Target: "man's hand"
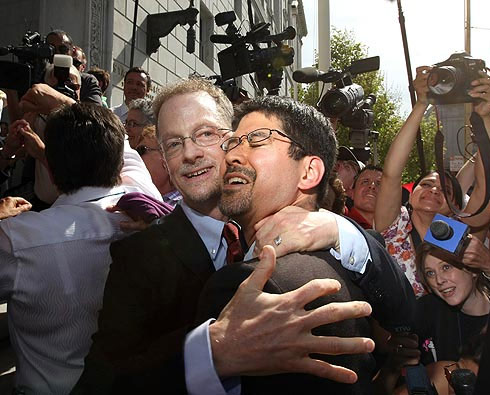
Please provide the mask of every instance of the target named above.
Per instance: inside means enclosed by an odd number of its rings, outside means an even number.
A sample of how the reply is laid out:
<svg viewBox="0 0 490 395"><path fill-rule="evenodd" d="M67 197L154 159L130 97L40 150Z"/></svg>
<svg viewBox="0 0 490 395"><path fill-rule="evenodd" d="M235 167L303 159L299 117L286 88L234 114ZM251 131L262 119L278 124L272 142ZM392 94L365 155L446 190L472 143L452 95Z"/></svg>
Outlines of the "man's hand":
<svg viewBox="0 0 490 395"><path fill-rule="evenodd" d="M425 66L421 66L416 68L416 77L414 81L414 88L417 94L417 102L426 105L428 104L427 94L429 90L428 85L428 79L429 73L433 67Z"/></svg>
<svg viewBox="0 0 490 395"><path fill-rule="evenodd" d="M131 220L125 221L120 221L120 227L122 231L128 232L143 231L151 225L143 220L143 219L131 216L130 213L122 210L116 205L107 206L106 210L113 213L117 212L121 212L127 216L131 218Z"/></svg>
<svg viewBox="0 0 490 395"><path fill-rule="evenodd" d="M468 245L464 251L462 261L464 265L474 269L478 269L490 275L490 252L480 240L476 237L471 237Z"/></svg>
<svg viewBox="0 0 490 395"><path fill-rule="evenodd" d="M11 217L15 216L23 212L28 211L32 208L32 205L26 200L22 198L18 197L6 197L0 200L0 220Z"/></svg>
<svg viewBox="0 0 490 395"><path fill-rule="evenodd" d="M30 124L26 122L25 124L19 127L18 132L22 138L23 145L28 154L34 158L45 164L47 168L47 164L45 154L45 144L37 134L31 129Z"/></svg>
<svg viewBox="0 0 490 395"><path fill-rule="evenodd" d="M325 210L321 210L317 212L308 211L299 207L288 206L278 212L259 221L255 226L256 233L255 236L256 241L254 253L256 257L265 245L270 245L275 248L277 256L283 256L291 252L306 251L314 251L329 248L338 248L339 238L338 226L334 216L331 212ZM279 237L281 241L279 244L273 241Z"/></svg>
<svg viewBox="0 0 490 395"><path fill-rule="evenodd" d="M484 119L490 117L490 76L483 72L481 72L481 78L480 78L471 82L473 87L468 93L471 97L481 99L481 101L474 104L474 111L480 115Z"/></svg>
<svg viewBox="0 0 490 395"><path fill-rule="evenodd" d="M25 120L20 119L14 122L9 125L9 132L4 145L3 150L3 157L10 157L13 155L22 147L23 143L22 138L18 130L28 124Z"/></svg>
<svg viewBox="0 0 490 395"><path fill-rule="evenodd" d="M275 249L266 245L261 252L259 263L251 275L242 283L232 299L224 309L217 320L209 328L213 358L217 373L222 378L241 375L265 375L289 372L306 373L345 383L354 383L357 379L356 373L346 368L332 365L327 362L310 358L309 354L313 353L334 355L367 353L373 351L374 343L370 338L360 338L321 337L312 335L311 330L321 325L343 320L368 316L371 312L370 304L362 302L331 303L313 310L306 311L304 306L321 296L338 292L340 285L339 281L328 279L319 279L311 281L295 291L279 295L264 293L262 290L275 268L276 258Z"/></svg>
<svg viewBox="0 0 490 395"><path fill-rule="evenodd" d="M42 114L48 114L55 109L64 104L74 104L75 101L52 88L46 84L36 84L31 87L21 99L19 105L20 108L23 113L30 112L34 112Z"/></svg>
<svg viewBox="0 0 490 395"><path fill-rule="evenodd" d="M387 343L391 351L386 366L393 371L400 371L406 365L417 365L419 362L421 353L418 347L418 338L417 334L403 333L393 334Z"/></svg>

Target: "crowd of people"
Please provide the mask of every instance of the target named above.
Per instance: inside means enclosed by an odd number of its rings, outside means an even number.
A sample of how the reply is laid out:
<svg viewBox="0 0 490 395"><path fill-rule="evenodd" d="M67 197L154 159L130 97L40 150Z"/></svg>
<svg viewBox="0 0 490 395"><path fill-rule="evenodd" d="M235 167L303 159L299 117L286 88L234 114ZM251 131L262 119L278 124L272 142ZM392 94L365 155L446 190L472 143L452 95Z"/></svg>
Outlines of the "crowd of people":
<svg viewBox="0 0 490 395"><path fill-rule="evenodd" d="M46 36L56 53L73 56L70 79L76 100L58 91L53 66L47 65L44 82L33 85L21 98L13 91L6 92L10 125L1 123L0 137L0 281L0 297L8 306L9 340L16 356L13 394L113 394L159 392L174 394L263 394L288 393L373 394L409 394L410 383L404 369L420 364L439 394L452 393L453 378L466 369L478 376L480 366L490 367L487 327L490 310L490 255L487 238L490 210L461 220L471 226L462 253L456 257L423 240L436 214L453 216L445 197L462 210L472 213L484 202L486 178L478 152L457 176L445 172L447 190L442 192L439 174L433 170L416 180L408 197L403 194L402 175L427 106L427 79L430 67L418 67L415 82L417 102L389 149L383 167L361 163L347 147L338 147L333 123L315 108L282 96L257 97L234 106L220 88L201 78L191 77L163 87L152 101L146 97L152 84L149 72L137 66L129 69L124 78L124 102L109 109L103 94L110 84L109 73L96 67L86 71L87 58L66 32L54 30ZM490 76L483 75L472 83L473 110L490 133ZM480 373L475 393L486 394L489 378Z"/></svg>

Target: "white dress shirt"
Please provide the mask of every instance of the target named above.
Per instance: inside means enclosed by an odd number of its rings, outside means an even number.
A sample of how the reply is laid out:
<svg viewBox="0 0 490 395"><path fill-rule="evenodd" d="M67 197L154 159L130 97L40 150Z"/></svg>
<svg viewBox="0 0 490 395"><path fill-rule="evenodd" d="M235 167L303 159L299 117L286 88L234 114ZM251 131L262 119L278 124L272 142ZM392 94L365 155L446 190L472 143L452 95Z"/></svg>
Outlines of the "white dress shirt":
<svg viewBox="0 0 490 395"><path fill-rule="evenodd" d="M104 209L109 205L115 204L124 193L136 191L148 193L157 199L162 197L154 186L143 162L136 152L125 145L125 162L121 175L124 184L112 188L84 187L72 194L60 196L50 209L39 212L27 212L0 222L0 298L7 301L10 337L17 360L16 369L16 385L28 394L68 394L82 373L84 359L91 345L91 336L97 329L97 315L102 306L103 291L111 260L109 249L110 243L123 236L118 223L126 217L118 213L109 213Z"/></svg>
<svg viewBox="0 0 490 395"><path fill-rule="evenodd" d="M129 110L125 102L123 100L123 103L117 106L111 108L111 112L112 110L119 118L123 124L124 124L127 118L127 115Z"/></svg>

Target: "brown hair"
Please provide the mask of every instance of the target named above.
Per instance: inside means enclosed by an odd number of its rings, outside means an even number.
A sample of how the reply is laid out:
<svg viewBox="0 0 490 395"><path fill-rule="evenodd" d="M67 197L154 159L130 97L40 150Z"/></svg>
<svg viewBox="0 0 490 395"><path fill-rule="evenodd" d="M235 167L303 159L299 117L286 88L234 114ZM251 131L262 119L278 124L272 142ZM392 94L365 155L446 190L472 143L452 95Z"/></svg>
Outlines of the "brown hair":
<svg viewBox="0 0 490 395"><path fill-rule="evenodd" d="M476 288L479 292L484 294L488 297L490 297L490 287L488 281L479 270L475 270L465 266L448 253L441 249L423 241L416 249L416 258L415 262L418 275L421 282L428 291L431 292L431 288L428 283L425 273L425 259L429 254L434 256L455 267L460 270L466 270L477 274Z"/></svg>
<svg viewBox="0 0 490 395"><path fill-rule="evenodd" d="M124 80L125 83L127 78L130 73L144 74L145 75L146 83L146 90L148 93L151 87L151 83L152 81L148 71L147 71L141 67L136 66L131 68L125 73Z"/></svg>
<svg viewBox="0 0 490 395"><path fill-rule="evenodd" d="M53 177L54 183L61 193L70 194L85 186L100 187L112 187L120 183L120 174L123 164L123 154L125 131L123 126L119 119L112 111L99 105L84 103L77 103L72 105L65 105L58 108L49 115L45 128L46 158Z"/></svg>
<svg viewBox="0 0 490 395"><path fill-rule="evenodd" d="M104 94L109 85L110 81L110 76L109 72L103 69L97 67L93 67L86 72L89 74L91 74L95 76L99 82L102 82L101 90Z"/></svg>

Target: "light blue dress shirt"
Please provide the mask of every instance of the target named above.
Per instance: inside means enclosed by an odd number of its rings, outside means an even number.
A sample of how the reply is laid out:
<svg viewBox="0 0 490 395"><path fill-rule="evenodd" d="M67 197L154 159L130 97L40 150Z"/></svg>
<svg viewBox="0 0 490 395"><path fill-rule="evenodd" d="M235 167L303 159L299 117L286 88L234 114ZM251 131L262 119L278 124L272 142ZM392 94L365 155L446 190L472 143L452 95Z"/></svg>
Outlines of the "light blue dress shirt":
<svg viewBox="0 0 490 395"><path fill-rule="evenodd" d="M241 391L239 380L223 382L220 380L214 367L209 334L209 326L215 319L210 319L187 334L184 347L185 375L187 390L190 395L239 395ZM365 239L360 232L351 222L344 218L334 214L338 226L340 251L329 249L332 256L341 261L342 266L349 270L363 274L370 256L369 248ZM183 210L203 241L217 271L221 268L226 260L226 243L221 236L224 222L203 215L190 208L182 201L181 203ZM245 260L252 259L253 244L246 255Z"/></svg>

